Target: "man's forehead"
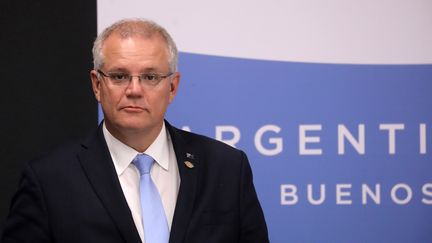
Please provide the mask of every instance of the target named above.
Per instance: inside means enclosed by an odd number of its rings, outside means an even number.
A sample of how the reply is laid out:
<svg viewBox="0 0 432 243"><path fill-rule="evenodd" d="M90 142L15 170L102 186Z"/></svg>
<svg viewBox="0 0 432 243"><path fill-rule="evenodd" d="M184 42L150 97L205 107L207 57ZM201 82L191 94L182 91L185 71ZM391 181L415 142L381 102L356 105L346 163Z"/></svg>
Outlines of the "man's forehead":
<svg viewBox="0 0 432 243"><path fill-rule="evenodd" d="M111 49L113 46L111 45L120 44L120 45L125 42L133 41L138 44L151 43L163 43L166 48L168 48L167 44L161 35L157 34L157 33L150 36L137 35L133 35L123 36L119 34L114 33L111 35L103 42L102 49L106 49L108 45ZM138 42L135 41L138 40Z"/></svg>
<svg viewBox="0 0 432 243"><path fill-rule="evenodd" d="M165 66L169 67L169 52L166 44L161 37L154 36L150 38L146 38L139 36L130 36L126 38L116 35L118 36L113 35L106 39L102 48L102 54L104 57L104 61L103 66L112 70L114 69L118 71L130 71L131 65L133 63L135 64L135 68L139 66L140 72L146 71L165 70Z"/></svg>

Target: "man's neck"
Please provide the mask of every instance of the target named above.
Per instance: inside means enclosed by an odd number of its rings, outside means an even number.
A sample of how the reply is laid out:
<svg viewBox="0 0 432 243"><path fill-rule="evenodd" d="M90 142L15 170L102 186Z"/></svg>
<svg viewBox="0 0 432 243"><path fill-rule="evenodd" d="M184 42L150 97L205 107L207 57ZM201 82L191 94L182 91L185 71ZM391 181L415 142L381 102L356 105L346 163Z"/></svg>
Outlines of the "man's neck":
<svg viewBox="0 0 432 243"><path fill-rule="evenodd" d="M158 126L152 129L145 130L127 129L122 129L124 128L119 129L118 127L114 126L108 122L104 122L107 129L111 134L114 137L123 143L139 152L144 152L155 140L159 134L163 126L163 122Z"/></svg>

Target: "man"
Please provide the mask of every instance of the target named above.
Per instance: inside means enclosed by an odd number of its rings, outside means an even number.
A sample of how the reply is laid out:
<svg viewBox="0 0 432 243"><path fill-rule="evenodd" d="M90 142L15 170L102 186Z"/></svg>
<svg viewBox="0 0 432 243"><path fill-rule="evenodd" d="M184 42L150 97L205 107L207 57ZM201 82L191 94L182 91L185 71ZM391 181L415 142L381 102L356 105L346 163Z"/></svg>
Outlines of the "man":
<svg viewBox="0 0 432 243"><path fill-rule="evenodd" d="M253 186L251 170L246 156L243 152L206 137L176 129L164 120L166 109L175 97L181 76L177 71L178 54L174 42L164 29L153 22L135 19L120 21L107 28L97 38L93 46L94 68L91 72L92 87L96 98L102 107L105 119L96 132L81 144L66 146L41 159L30 162L24 172L19 189L13 200L1 242L143 242L147 243L166 242L203 243L221 242L268 242L267 230L263 214ZM142 162L149 166L145 172Z"/></svg>

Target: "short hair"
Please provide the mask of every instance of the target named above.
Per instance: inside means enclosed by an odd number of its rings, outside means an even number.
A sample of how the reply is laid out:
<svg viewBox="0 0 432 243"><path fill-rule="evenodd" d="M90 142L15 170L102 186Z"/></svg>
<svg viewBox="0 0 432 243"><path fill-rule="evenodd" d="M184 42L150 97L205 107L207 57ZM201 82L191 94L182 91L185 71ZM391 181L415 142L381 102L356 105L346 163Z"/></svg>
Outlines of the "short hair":
<svg viewBox="0 0 432 243"><path fill-rule="evenodd" d="M176 72L178 65L178 51L175 43L172 38L166 30L161 26L154 22L150 20L142 19L124 19L114 23L97 36L92 49L94 69L100 69L104 64L104 57L102 51L103 46L105 41L114 33L119 34L121 38L127 38L133 36L141 36L147 38L152 38L155 34L160 36L165 41L168 50L169 58L168 62L170 70L170 72Z"/></svg>

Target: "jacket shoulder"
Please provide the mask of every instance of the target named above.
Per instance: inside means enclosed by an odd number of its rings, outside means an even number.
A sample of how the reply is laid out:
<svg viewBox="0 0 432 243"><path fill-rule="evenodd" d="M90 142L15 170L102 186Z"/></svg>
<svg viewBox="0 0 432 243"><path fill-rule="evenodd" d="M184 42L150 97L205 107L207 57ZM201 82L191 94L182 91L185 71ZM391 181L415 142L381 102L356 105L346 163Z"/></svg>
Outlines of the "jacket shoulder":
<svg viewBox="0 0 432 243"><path fill-rule="evenodd" d="M173 143L175 147L181 144L185 145L185 150L189 151L202 161L206 161L206 164L210 165L211 164L216 166L225 167L229 167L236 168L241 166L242 162L248 161L246 154L241 150L233 147L227 144L209 137L191 132L182 130L172 127L170 132Z"/></svg>
<svg viewBox="0 0 432 243"><path fill-rule="evenodd" d="M55 170L57 167L66 165L76 160L79 153L82 149L82 145L78 142L73 142L61 145L53 149L49 152L41 155L29 161L26 165L36 170Z"/></svg>
<svg viewBox="0 0 432 243"><path fill-rule="evenodd" d="M192 132L186 131L173 127L173 128L183 139L184 137L185 141L192 145L198 146L204 148L219 150L230 153L235 153L242 152L242 151L225 143L207 136L199 134Z"/></svg>

